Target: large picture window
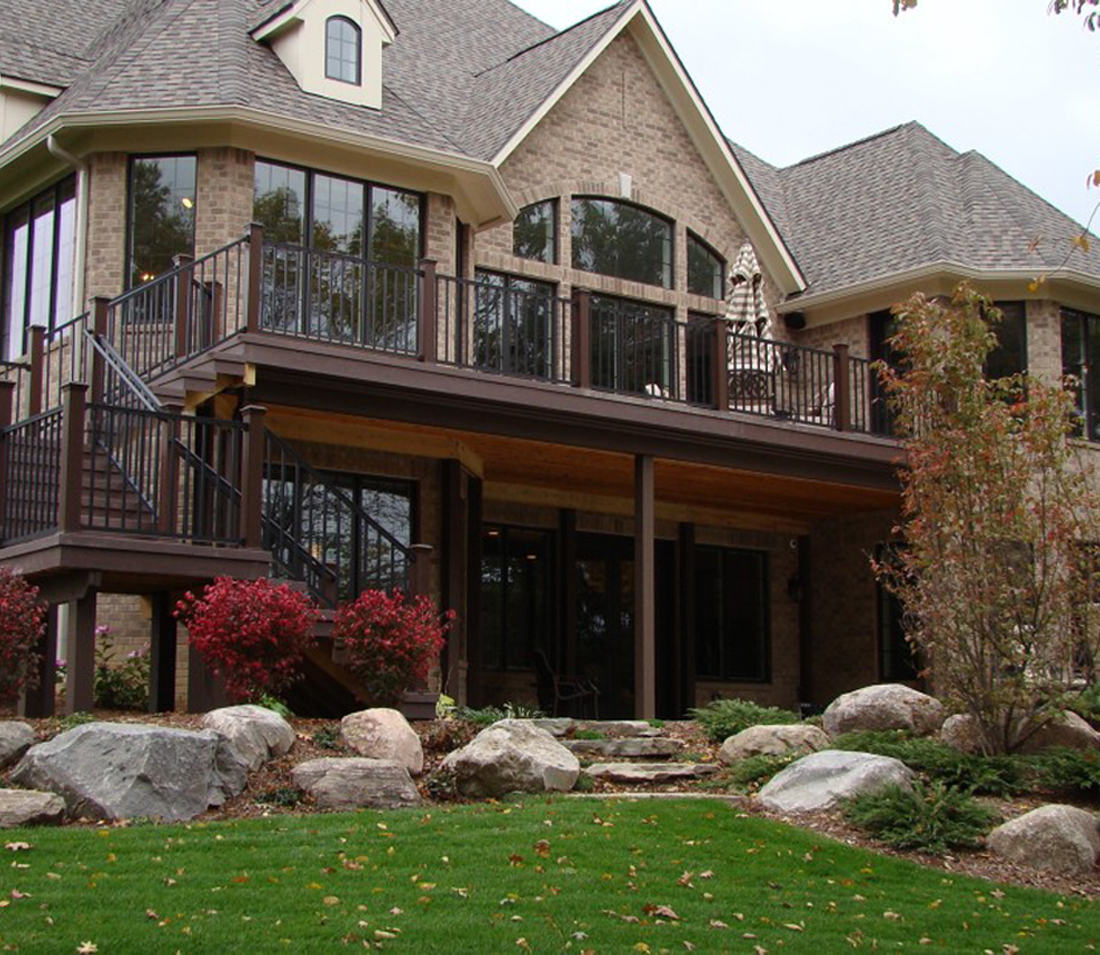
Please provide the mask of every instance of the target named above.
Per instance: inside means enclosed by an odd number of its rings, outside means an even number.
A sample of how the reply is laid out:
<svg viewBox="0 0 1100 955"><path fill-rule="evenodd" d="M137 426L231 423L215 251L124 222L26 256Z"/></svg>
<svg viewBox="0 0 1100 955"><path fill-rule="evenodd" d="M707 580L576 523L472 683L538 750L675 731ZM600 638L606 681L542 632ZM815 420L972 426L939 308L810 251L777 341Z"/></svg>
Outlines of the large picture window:
<svg viewBox="0 0 1100 955"><path fill-rule="evenodd" d="M551 610L553 539L551 532L488 524L483 531L481 577L481 615L482 665L492 669L531 669L534 665L534 650L548 648L551 623Z"/></svg>
<svg viewBox="0 0 1100 955"><path fill-rule="evenodd" d="M993 329L997 342L994 348L989 352L986 362L986 378L991 380L1009 377L1026 372L1028 367L1025 304L1021 302L997 302L996 307L1002 312L1002 319Z"/></svg>
<svg viewBox="0 0 1100 955"><path fill-rule="evenodd" d="M763 552L713 547L698 547L696 551L696 668L698 678L727 681L766 682L769 678L768 562Z"/></svg>
<svg viewBox="0 0 1100 955"><path fill-rule="evenodd" d="M1062 319L1062 376L1071 376L1076 382L1074 389L1079 420L1079 433L1090 440L1100 440L1100 316L1063 308L1061 315Z"/></svg>
<svg viewBox="0 0 1100 955"><path fill-rule="evenodd" d="M516 218L513 229L513 240L514 254L518 257L550 264L557 263L557 201L550 200L528 206L522 210Z"/></svg>
<svg viewBox="0 0 1100 955"><path fill-rule="evenodd" d="M129 197L128 285L133 287L146 283L172 268L172 259L178 255L193 255L194 249L195 199L196 195L196 160L194 156L169 156L165 157L136 157L131 161Z"/></svg>
<svg viewBox="0 0 1100 955"><path fill-rule="evenodd" d="M669 220L655 213L621 201L592 198L575 198L572 203L572 264L577 269L672 289L673 227Z"/></svg>
<svg viewBox="0 0 1100 955"><path fill-rule="evenodd" d="M75 245L75 177L69 177L16 209L4 217L4 241L3 324L0 328L0 357L16 358L26 349L26 329L33 324L51 328L72 318Z"/></svg>
<svg viewBox="0 0 1100 955"><path fill-rule="evenodd" d="M687 233L688 292L717 299L724 299L725 261L713 249L692 233Z"/></svg>

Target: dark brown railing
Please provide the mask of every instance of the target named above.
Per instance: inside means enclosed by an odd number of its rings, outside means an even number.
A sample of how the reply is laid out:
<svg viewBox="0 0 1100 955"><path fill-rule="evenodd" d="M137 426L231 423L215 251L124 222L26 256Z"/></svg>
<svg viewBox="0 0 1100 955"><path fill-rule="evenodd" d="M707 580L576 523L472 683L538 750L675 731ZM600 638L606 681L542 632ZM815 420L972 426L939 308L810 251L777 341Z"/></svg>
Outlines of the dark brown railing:
<svg viewBox="0 0 1100 955"><path fill-rule="evenodd" d="M270 432L265 433L265 454L263 543L284 574L307 583L312 593L327 606L354 597L364 589L408 589L411 563L410 550L363 510L350 496L325 481L324 476L307 464L294 448Z"/></svg>
<svg viewBox="0 0 1100 955"><path fill-rule="evenodd" d="M7 545L57 530L59 524L59 510L63 414L61 410L53 410L35 416L0 430L0 489L0 539Z"/></svg>
<svg viewBox="0 0 1100 955"><path fill-rule="evenodd" d="M406 355L416 355L419 346L418 329L420 289L423 272L409 267L369 261L357 256L270 242L263 244L260 328L264 331Z"/></svg>
<svg viewBox="0 0 1100 955"><path fill-rule="evenodd" d="M677 327L672 311L617 299L593 298L591 306L591 387L612 392L680 400L682 395L679 371L679 355Z"/></svg>
<svg viewBox="0 0 1100 955"><path fill-rule="evenodd" d="M437 327L439 339L438 357L441 363L511 376L561 383L569 383L567 337L573 300L483 279L471 280L441 275L437 279Z"/></svg>

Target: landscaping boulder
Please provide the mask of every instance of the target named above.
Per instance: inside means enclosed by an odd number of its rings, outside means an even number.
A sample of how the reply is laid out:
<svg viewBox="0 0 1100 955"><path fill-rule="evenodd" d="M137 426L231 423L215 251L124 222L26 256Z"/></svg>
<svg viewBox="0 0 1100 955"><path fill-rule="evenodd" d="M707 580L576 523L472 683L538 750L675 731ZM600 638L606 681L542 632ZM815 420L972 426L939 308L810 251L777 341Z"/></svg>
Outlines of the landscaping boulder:
<svg viewBox="0 0 1100 955"><path fill-rule="evenodd" d="M938 732L946 717L943 705L932 697L901 684L883 684L863 688L840 696L824 712L824 731L833 738L847 732L864 731L903 730L918 736L928 736Z"/></svg>
<svg viewBox="0 0 1100 955"><path fill-rule="evenodd" d="M579 760L548 732L534 725L531 721L503 720L485 729L466 746L449 754L442 764L442 768L455 774L457 790L463 795L474 798L499 796L513 791L534 792L572 790L580 771Z"/></svg>
<svg viewBox="0 0 1100 955"><path fill-rule="evenodd" d="M66 810L65 800L53 793L23 790L0 789L0 829L37 825L55 825L61 822Z"/></svg>
<svg viewBox="0 0 1100 955"><path fill-rule="evenodd" d="M1091 872L1100 856L1100 825L1095 815L1074 807L1063 805L1047 805L1003 824L991 832L987 839L987 846L994 853L1015 862L1035 868L1071 874Z"/></svg>
<svg viewBox="0 0 1100 955"><path fill-rule="evenodd" d="M393 809L419 806L421 802L420 794L406 767L393 760L354 758L324 758L312 760L298 765L292 772L295 784L313 795L319 807L326 809L349 810L358 808Z"/></svg>
<svg viewBox="0 0 1100 955"><path fill-rule="evenodd" d="M247 766L229 741L210 730L195 732L153 726L95 722L76 727L48 741L31 747L13 772L12 780L20 785L53 792L64 797L70 816L111 820L127 818L151 818L172 821L189 820L244 790Z"/></svg>
<svg viewBox="0 0 1100 955"><path fill-rule="evenodd" d="M346 745L362 756L373 759L392 760L405 767L411 775L419 775L423 770L424 757L420 739L404 716L398 710L385 708L374 708L346 715L341 722L341 736Z"/></svg>
<svg viewBox="0 0 1100 955"><path fill-rule="evenodd" d="M974 754L982 752L982 739L976 719L968 714L956 714L949 717L944 723L940 731L940 738L943 743L963 753Z"/></svg>
<svg viewBox="0 0 1100 955"><path fill-rule="evenodd" d="M31 727L24 723L16 721L0 722L0 770L12 764L35 742L35 735Z"/></svg>
<svg viewBox="0 0 1100 955"><path fill-rule="evenodd" d="M265 707L253 705L240 705L215 710L205 714L202 723L204 728L212 730L227 739L246 763L249 771L255 771L270 759L287 754L294 744L296 736L292 727L281 715Z"/></svg>
<svg viewBox="0 0 1100 955"><path fill-rule="evenodd" d="M593 778L628 784L651 783L664 783L687 779L697 779L717 773L721 767L711 763L676 763L670 762L652 763L617 762L613 763L595 763L587 767L585 772Z"/></svg>
<svg viewBox="0 0 1100 955"><path fill-rule="evenodd" d="M684 748L684 742L670 738L613 738L611 739L577 739L563 741L563 745L573 753L592 757L609 758L647 759L666 758L679 754Z"/></svg>
<svg viewBox="0 0 1100 955"><path fill-rule="evenodd" d="M1019 752L1026 754L1033 754L1049 748L1064 747L1087 751L1100 749L1100 734L1086 721L1076 713L1065 711L1058 718L1047 723L1033 733L1026 736L1019 748ZM1019 735L1023 736L1027 733L1026 725Z"/></svg>
<svg viewBox="0 0 1100 955"><path fill-rule="evenodd" d="M762 805L771 810L786 813L800 813L832 809L843 800L860 794L877 792L893 784L910 790L916 775L896 759L866 753L826 750L801 758L778 774L760 790L758 796Z"/></svg>
<svg viewBox="0 0 1100 955"><path fill-rule="evenodd" d="M718 758L723 764L730 765L754 756L769 756L804 755L830 748L828 736L819 727L803 724L784 725L756 725L727 738L719 751Z"/></svg>

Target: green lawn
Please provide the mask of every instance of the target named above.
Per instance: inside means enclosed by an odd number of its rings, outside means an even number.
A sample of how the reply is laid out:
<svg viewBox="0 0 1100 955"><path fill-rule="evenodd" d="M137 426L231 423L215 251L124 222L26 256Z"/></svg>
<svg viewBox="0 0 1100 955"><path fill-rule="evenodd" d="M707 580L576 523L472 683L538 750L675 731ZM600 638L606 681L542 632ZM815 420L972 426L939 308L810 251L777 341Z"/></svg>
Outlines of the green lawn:
<svg viewBox="0 0 1100 955"><path fill-rule="evenodd" d="M7 831L0 843L30 843L29 850L0 852L0 951L72 953L89 941L100 954L333 952L376 945L395 953L637 952L826 953L886 951L1065 953L1089 951L1100 936L1100 909L1092 903L960 878L848 848L804 832L747 817L716 801L650 802L533 799L525 802L407 812L275 818L228 824Z"/></svg>

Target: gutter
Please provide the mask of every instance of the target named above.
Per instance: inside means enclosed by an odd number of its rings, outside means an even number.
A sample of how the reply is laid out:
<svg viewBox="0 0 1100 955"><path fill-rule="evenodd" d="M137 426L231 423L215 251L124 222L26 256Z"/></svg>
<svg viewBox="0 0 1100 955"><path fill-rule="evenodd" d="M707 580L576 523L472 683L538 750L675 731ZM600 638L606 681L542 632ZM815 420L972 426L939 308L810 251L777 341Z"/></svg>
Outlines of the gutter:
<svg viewBox="0 0 1100 955"><path fill-rule="evenodd" d="M62 147L51 132L46 139L46 146L51 155L70 166L76 172L76 210L73 276L73 308L76 314L80 314L83 310L85 284L86 242L86 229L89 194L87 165Z"/></svg>

